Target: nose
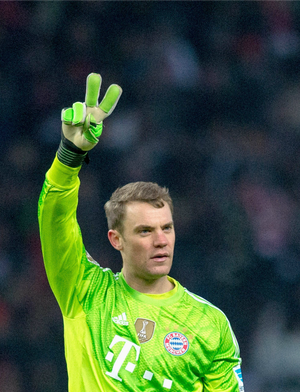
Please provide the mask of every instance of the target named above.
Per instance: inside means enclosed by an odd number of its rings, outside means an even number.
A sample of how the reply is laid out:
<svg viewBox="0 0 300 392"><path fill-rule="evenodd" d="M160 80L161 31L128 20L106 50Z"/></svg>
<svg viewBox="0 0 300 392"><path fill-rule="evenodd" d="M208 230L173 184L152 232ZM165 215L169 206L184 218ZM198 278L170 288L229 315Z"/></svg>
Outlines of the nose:
<svg viewBox="0 0 300 392"><path fill-rule="evenodd" d="M165 247L168 243L168 241L166 235L163 231L160 231L156 233L154 239L154 246L157 247L161 248Z"/></svg>

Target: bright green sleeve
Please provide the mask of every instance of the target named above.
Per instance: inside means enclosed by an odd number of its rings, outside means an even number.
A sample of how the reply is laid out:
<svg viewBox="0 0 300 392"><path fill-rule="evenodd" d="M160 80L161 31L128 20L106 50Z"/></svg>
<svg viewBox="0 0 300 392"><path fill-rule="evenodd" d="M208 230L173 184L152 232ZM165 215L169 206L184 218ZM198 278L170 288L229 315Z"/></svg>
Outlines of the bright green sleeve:
<svg viewBox="0 0 300 392"><path fill-rule="evenodd" d="M229 322L224 314L219 320L220 340L219 347L213 360L210 368L204 376L204 392L215 392L220 391L225 392L243 392L244 390L241 369L241 362L238 344Z"/></svg>
<svg viewBox="0 0 300 392"><path fill-rule="evenodd" d="M47 276L52 290L58 302L64 316L71 317L77 317L84 315L80 300L84 296L89 283L82 280L86 264L84 262L86 255L79 226L77 222L76 215L78 200L78 193L80 182L78 176L80 168L72 168L64 165L56 157L48 172L46 173L46 177L39 200L38 216L39 222L42 250Z"/></svg>

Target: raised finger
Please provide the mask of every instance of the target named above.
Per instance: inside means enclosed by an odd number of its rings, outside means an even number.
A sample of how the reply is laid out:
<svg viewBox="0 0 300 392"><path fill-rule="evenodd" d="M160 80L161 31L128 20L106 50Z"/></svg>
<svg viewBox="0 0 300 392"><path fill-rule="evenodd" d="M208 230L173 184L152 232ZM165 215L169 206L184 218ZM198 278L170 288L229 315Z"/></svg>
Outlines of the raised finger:
<svg viewBox="0 0 300 392"><path fill-rule="evenodd" d="M117 104L120 97L122 93L122 88L116 84L112 84L108 89L104 97L99 106L101 110L103 110L107 115L107 116L111 114Z"/></svg>
<svg viewBox="0 0 300 392"><path fill-rule="evenodd" d="M88 107L93 107L98 105L98 99L100 91L101 83L102 79L100 74L94 73L92 73L88 75L86 85L86 89L85 102Z"/></svg>

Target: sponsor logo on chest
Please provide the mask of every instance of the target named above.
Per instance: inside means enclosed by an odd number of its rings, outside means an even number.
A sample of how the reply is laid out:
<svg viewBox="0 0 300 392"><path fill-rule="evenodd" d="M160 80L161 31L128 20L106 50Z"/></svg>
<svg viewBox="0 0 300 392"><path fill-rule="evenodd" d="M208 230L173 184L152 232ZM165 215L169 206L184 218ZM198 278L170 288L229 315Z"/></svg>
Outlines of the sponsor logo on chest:
<svg viewBox="0 0 300 392"><path fill-rule="evenodd" d="M122 325L124 326L128 326L129 324L128 320L127 322L127 317L125 312L124 311L121 315L114 317L112 317L112 321L116 324Z"/></svg>

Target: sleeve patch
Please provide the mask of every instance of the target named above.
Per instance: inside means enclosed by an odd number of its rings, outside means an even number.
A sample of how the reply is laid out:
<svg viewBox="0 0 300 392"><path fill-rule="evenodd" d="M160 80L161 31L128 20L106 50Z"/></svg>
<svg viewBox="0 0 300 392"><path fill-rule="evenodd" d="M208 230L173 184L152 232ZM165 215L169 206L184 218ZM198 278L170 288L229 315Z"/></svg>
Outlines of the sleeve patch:
<svg viewBox="0 0 300 392"><path fill-rule="evenodd" d="M244 387L242 373L240 365L238 365L234 367L233 370L238 382L239 387L239 391L242 392L244 392Z"/></svg>

